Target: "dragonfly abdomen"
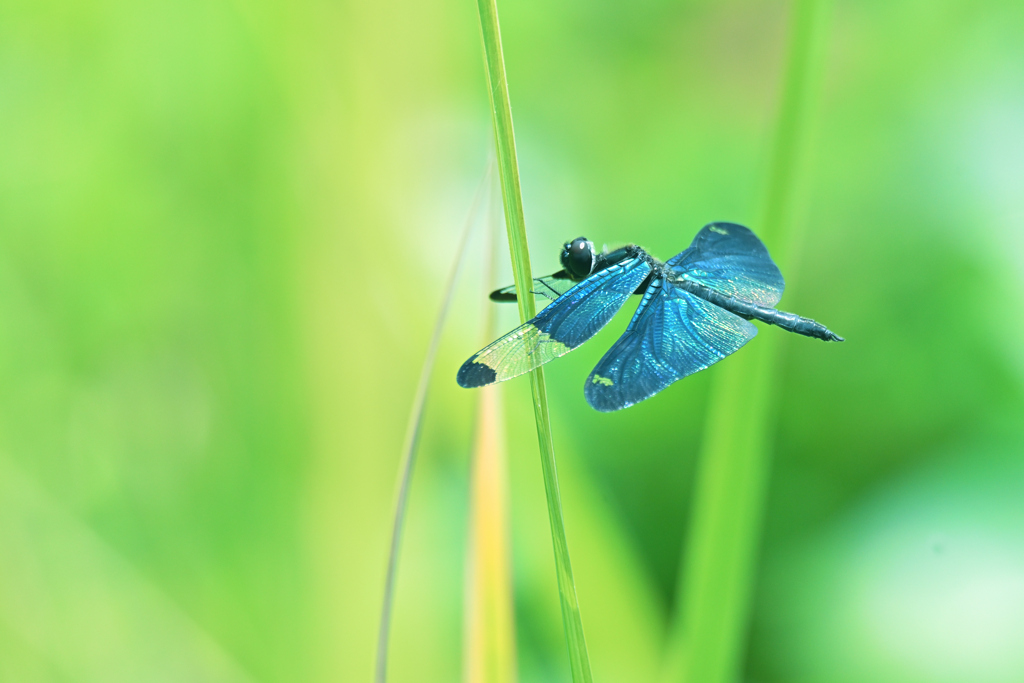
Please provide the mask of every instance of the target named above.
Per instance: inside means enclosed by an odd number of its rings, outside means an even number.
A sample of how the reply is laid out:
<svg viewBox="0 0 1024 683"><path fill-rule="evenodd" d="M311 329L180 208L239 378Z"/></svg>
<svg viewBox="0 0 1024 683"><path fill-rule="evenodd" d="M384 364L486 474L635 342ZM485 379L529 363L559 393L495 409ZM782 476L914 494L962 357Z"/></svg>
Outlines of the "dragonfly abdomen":
<svg viewBox="0 0 1024 683"><path fill-rule="evenodd" d="M748 320L757 320L799 334L827 341L843 341L845 340L817 321L791 313L759 305L730 296L690 280L682 278L673 280L673 284L711 303Z"/></svg>
<svg viewBox="0 0 1024 683"><path fill-rule="evenodd" d="M771 325L775 325L792 332L826 341L844 341L844 339L813 319L806 318L793 313L758 306L754 306L756 311L752 318Z"/></svg>

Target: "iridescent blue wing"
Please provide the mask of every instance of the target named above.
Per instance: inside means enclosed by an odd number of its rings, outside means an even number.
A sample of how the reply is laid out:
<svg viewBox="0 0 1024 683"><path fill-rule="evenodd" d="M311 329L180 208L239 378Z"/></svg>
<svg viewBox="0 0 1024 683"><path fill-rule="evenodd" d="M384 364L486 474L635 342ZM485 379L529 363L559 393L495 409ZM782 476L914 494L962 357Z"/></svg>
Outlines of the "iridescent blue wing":
<svg viewBox="0 0 1024 683"><path fill-rule="evenodd" d="M649 286L627 329L596 366L586 381L585 394L588 403L597 410L607 412L622 409L651 397L679 379L704 369L735 352L756 335L757 330L751 323L725 310L664 282L656 277Z"/></svg>
<svg viewBox="0 0 1024 683"><path fill-rule="evenodd" d="M650 266L640 258L630 258L593 274L571 288L528 322L497 340L467 360L458 371L457 380L462 387L476 387L516 377L572 350L588 340L610 320L651 271Z"/></svg>
<svg viewBox="0 0 1024 683"><path fill-rule="evenodd" d="M774 307L781 298L785 285L781 272L772 260L764 244L746 227L732 223L717 222L708 224L697 234L689 248L668 261L666 265L681 276L731 296L763 306Z"/></svg>

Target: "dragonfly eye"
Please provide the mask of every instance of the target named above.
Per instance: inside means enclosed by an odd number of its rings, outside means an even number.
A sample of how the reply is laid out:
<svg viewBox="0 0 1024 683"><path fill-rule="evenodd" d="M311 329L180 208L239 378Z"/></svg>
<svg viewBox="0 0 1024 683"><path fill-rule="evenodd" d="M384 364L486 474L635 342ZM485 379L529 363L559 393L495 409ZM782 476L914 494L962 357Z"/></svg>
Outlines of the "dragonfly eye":
<svg viewBox="0 0 1024 683"><path fill-rule="evenodd" d="M561 256L562 266L576 279L583 279L591 274L596 263L596 256L593 243L583 237L578 237L570 243L566 244Z"/></svg>

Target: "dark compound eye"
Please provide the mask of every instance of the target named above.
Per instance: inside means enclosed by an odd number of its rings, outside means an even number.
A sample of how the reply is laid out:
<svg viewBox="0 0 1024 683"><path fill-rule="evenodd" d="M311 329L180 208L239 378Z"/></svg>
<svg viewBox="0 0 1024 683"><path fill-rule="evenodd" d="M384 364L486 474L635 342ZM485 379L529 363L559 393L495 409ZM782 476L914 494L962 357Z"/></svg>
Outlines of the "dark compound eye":
<svg viewBox="0 0 1024 683"><path fill-rule="evenodd" d="M596 261L593 243L582 236L565 245L561 257L562 266L576 279L583 279L592 273Z"/></svg>

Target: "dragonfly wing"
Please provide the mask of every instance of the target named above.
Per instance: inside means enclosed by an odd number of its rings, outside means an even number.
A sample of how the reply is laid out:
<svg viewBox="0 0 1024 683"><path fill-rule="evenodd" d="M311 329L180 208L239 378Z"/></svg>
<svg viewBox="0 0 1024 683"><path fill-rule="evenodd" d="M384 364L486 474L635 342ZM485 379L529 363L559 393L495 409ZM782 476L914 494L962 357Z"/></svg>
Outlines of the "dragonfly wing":
<svg viewBox="0 0 1024 683"><path fill-rule="evenodd" d="M565 270L562 270L550 275L534 278L534 284L533 293L553 301L563 294L576 284ZM496 290L490 294L490 300L501 302L513 302L517 300L517 294L515 285L510 285L501 289Z"/></svg>
<svg viewBox="0 0 1024 683"><path fill-rule="evenodd" d="M458 372L457 381L463 387L476 387L516 377L572 350L588 340L610 320L650 272L650 265L641 259L632 258L595 273L571 288L528 322L502 337L467 360Z"/></svg>
<svg viewBox="0 0 1024 683"><path fill-rule="evenodd" d="M600 361L586 381L585 394L588 403L598 411L609 412L627 407L653 396L677 380L706 368L736 351L756 335L757 330L751 323L727 311L656 278L652 282L625 332Z"/></svg>
<svg viewBox="0 0 1024 683"><path fill-rule="evenodd" d="M774 307L781 298L785 285L781 272L771 258L764 244L746 227L732 223L718 222L709 224L699 232L688 249L669 260L666 265L673 271L685 278L732 296L763 306Z"/></svg>

